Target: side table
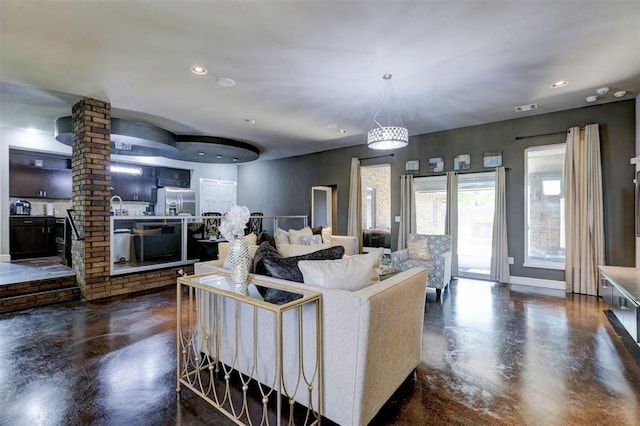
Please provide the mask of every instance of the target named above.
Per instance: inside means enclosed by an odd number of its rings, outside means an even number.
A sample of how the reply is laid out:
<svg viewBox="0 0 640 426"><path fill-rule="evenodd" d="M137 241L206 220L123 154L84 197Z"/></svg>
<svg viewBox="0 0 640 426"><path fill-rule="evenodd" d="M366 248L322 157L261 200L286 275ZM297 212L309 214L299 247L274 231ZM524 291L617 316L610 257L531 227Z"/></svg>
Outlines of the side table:
<svg viewBox="0 0 640 426"><path fill-rule="evenodd" d="M269 424L269 410L275 410L276 423L315 425L320 424L322 409L322 322L321 297L319 293L276 287L250 275L248 288L237 289L226 272L180 277L177 281L177 341L176 345L177 391L185 386L238 424ZM262 294L269 294L268 289L276 290L278 297L272 302L263 299ZM287 413L283 412L283 399L288 406Z"/></svg>

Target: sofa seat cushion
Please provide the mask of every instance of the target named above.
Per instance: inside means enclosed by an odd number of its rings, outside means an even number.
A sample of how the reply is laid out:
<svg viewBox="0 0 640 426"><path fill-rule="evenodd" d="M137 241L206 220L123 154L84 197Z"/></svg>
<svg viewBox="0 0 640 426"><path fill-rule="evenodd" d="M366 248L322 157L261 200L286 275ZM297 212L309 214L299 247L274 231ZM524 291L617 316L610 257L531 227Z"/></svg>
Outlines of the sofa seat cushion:
<svg viewBox="0 0 640 426"><path fill-rule="evenodd" d="M346 259L313 261L314 260L301 260L298 265L304 279L304 283L330 288L340 289L350 291L357 291L374 283L379 281L379 266L384 250L383 248L379 248L367 254L352 256Z"/></svg>
<svg viewBox="0 0 640 426"><path fill-rule="evenodd" d="M273 277L301 283L304 282L303 277L298 266L298 262L302 260L326 260L341 259L344 254L344 247L340 246L335 246L319 250L299 256L285 257L265 256L262 261L266 270L266 275Z"/></svg>

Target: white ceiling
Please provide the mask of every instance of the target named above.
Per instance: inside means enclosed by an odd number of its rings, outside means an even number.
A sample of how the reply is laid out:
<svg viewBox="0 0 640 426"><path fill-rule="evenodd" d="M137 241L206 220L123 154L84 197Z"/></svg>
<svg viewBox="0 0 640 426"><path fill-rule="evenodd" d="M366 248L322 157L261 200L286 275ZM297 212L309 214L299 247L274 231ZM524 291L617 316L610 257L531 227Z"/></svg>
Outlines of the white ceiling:
<svg viewBox="0 0 640 426"><path fill-rule="evenodd" d="M178 133L200 134L251 141L263 151L261 159L270 159L365 143L372 117L380 105L383 88L382 74L392 73L396 106L412 135L585 106L585 98L604 85L613 89L597 103L614 101L613 92L626 89L629 99L640 93L640 1L516 1L453 0L449 1L228 0L121 1L99 0L0 0L0 127L37 127L52 133L54 118L70 114L71 105L84 95L110 101L115 117L140 119ZM535 102L540 106L537 111L516 114L513 107ZM238 84L230 89L215 84L218 77L233 78ZM201 78L190 73L191 65L203 65L210 72ZM556 80L568 80L570 85L556 90L549 87ZM328 123L336 123L346 134L327 128Z"/></svg>

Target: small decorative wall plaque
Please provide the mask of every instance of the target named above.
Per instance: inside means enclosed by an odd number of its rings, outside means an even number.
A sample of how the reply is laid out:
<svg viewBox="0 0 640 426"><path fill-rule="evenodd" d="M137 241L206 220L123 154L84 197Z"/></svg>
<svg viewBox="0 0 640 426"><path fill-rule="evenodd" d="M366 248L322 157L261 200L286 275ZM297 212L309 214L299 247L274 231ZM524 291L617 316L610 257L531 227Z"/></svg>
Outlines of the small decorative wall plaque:
<svg viewBox="0 0 640 426"><path fill-rule="evenodd" d="M417 173L419 170L419 160L410 160L406 162L406 171L412 173Z"/></svg>
<svg viewBox="0 0 640 426"><path fill-rule="evenodd" d="M502 151L494 151L490 152L484 152L483 157L483 167L488 168L492 168L502 166Z"/></svg>
<svg viewBox="0 0 640 426"><path fill-rule="evenodd" d="M455 156L453 161L454 165L454 169L455 171L468 169L470 168L470 154L461 154L456 156Z"/></svg>
<svg viewBox="0 0 640 426"><path fill-rule="evenodd" d="M428 159L428 172L430 173L434 173L443 172L444 170L444 158L442 157L433 157Z"/></svg>

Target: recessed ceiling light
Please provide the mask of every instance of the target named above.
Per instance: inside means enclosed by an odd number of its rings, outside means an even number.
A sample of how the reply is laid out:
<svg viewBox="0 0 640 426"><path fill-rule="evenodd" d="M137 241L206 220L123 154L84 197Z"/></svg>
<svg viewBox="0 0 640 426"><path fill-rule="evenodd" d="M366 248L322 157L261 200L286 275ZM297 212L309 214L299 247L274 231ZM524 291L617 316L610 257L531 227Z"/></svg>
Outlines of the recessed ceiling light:
<svg viewBox="0 0 640 426"><path fill-rule="evenodd" d="M222 159L223 158L222 155L218 155L220 154L216 155L217 160L218 159Z"/></svg>
<svg viewBox="0 0 640 426"><path fill-rule="evenodd" d="M625 96L627 92L623 90L619 91L618 91L613 94L613 96L618 98L621 97Z"/></svg>
<svg viewBox="0 0 640 426"><path fill-rule="evenodd" d="M338 125L334 123L330 123L326 125L326 128L329 129L337 129L338 127Z"/></svg>
<svg viewBox="0 0 640 426"><path fill-rule="evenodd" d="M566 86L568 83L568 81L562 80L556 82L551 85L551 88L558 88Z"/></svg>
<svg viewBox="0 0 640 426"><path fill-rule="evenodd" d="M199 66L192 66L191 68L191 72L196 75L206 75L208 72L206 68Z"/></svg>
<svg viewBox="0 0 640 426"><path fill-rule="evenodd" d="M256 120L252 119L244 119L245 122L250 125L254 125L256 122Z"/></svg>
<svg viewBox="0 0 640 426"><path fill-rule="evenodd" d="M238 161L238 158L233 158L233 161L236 162Z"/></svg>
<svg viewBox="0 0 640 426"><path fill-rule="evenodd" d="M206 154L203 152L198 152L199 157L200 156L204 156Z"/></svg>
<svg viewBox="0 0 640 426"><path fill-rule="evenodd" d="M586 102L591 103L595 102L597 100L597 96L589 96L585 98Z"/></svg>
<svg viewBox="0 0 640 426"><path fill-rule="evenodd" d="M347 132L345 129L341 129L340 128L339 133L344 134Z"/></svg>
<svg viewBox="0 0 640 426"><path fill-rule="evenodd" d="M236 85L236 83L233 79L225 77L221 77L217 79L216 78L216 82L219 86L224 87L232 87Z"/></svg>

